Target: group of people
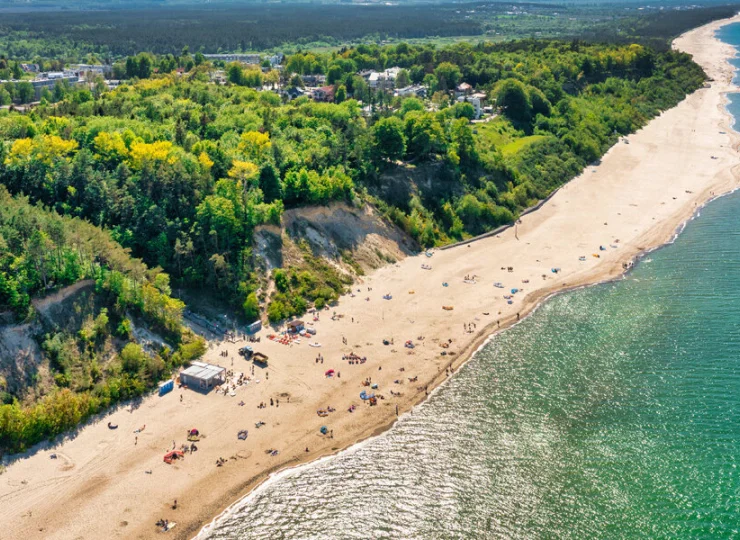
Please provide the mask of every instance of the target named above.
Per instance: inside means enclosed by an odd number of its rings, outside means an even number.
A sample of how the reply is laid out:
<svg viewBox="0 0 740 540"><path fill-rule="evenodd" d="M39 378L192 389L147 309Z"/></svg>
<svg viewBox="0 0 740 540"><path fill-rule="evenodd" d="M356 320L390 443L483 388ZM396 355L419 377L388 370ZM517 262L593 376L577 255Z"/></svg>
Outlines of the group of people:
<svg viewBox="0 0 740 540"><path fill-rule="evenodd" d="M348 361L349 365L363 364L367 361L367 357L361 357L353 353L349 353L351 354L346 354L342 356L342 360Z"/></svg>

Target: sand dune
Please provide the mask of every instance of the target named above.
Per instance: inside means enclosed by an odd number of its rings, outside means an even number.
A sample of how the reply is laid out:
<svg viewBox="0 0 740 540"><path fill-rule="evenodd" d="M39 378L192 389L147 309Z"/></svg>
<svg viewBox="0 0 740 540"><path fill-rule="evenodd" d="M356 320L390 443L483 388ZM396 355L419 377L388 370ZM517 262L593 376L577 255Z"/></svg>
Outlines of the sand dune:
<svg viewBox="0 0 740 540"><path fill-rule="evenodd" d="M310 348L306 342L287 346L263 340L257 348L270 356L269 370L257 369L256 380L236 391L236 397L177 390L163 398L149 397L137 406L120 409L102 421L84 427L76 437L56 447L14 461L0 478L0 538L149 538L158 534L154 522L163 517L179 523L169 537L190 538L211 518L265 478L267 472L332 453L391 425L396 415L424 399L426 391L444 380L450 360L458 365L492 332L515 322L548 295L561 290L616 277L637 253L670 240L676 229L705 200L737 187L737 135L730 131L724 93L731 90L732 67L725 61L736 52L713 37L715 29L729 21L720 21L685 34L675 42L675 48L692 53L714 81L610 150L599 166L590 167L561 190L539 210L524 217L517 227L465 246L414 257L372 273L331 311L324 311L315 325L322 348ZM162 462L163 453L185 441L185 431L195 426L205 434L198 452L171 466ZM240 344L214 344L205 359L245 372L248 364L235 354ZM359 399L362 381L370 376L385 398L371 408ZM352 351L369 359L362 365L349 365L341 356ZM315 411L330 404L337 411L322 419ZM271 398L279 400L279 407L256 408ZM333 439L318 433L322 424L333 430ZM236 439L239 429L249 429L247 441ZM342 377L325 378L327 369L336 369ZM108 419L120 426L115 432L106 428ZM502 297L518 287L510 304ZM223 467L214 466L218 457L229 458ZM146 424L146 428L135 441L134 430ZM280 451L274 458L264 452L272 447ZM470 334L463 330L467 322L476 325ZM415 349L404 348L405 340L414 340ZM325 359L322 365L314 361L319 351ZM383 346L382 339L393 339L394 345ZM261 420L267 425L255 430L254 423ZM332 321L332 311L345 316ZM453 340L446 350L439 343ZM176 497L178 510L169 508ZM55 451L62 459L48 458ZM475 275L474 284L464 278ZM218 353L228 349L227 359Z"/></svg>

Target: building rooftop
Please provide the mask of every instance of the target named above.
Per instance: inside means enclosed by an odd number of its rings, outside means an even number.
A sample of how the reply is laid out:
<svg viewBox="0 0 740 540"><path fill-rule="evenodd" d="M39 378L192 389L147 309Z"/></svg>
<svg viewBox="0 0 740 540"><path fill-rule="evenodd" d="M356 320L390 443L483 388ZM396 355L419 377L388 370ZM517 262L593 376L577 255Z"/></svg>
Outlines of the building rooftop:
<svg viewBox="0 0 740 540"><path fill-rule="evenodd" d="M191 362L191 366L181 372L181 373L191 377L198 378L204 380L210 380L214 378L219 377L225 372L225 368L219 366L197 361Z"/></svg>

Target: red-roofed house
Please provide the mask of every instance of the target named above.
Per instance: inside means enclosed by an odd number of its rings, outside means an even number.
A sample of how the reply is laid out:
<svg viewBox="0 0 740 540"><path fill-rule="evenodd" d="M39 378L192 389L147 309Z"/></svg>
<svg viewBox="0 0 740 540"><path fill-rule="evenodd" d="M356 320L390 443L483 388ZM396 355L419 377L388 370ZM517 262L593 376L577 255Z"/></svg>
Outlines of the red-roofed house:
<svg viewBox="0 0 740 540"><path fill-rule="evenodd" d="M334 102L334 91L335 91L333 86L325 86L317 88L313 91L312 97L314 101L329 102Z"/></svg>

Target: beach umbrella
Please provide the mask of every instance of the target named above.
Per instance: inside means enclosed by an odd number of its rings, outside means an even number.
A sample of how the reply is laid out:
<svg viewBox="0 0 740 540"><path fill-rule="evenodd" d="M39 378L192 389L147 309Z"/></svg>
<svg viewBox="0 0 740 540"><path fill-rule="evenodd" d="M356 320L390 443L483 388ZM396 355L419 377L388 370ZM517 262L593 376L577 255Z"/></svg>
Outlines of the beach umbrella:
<svg viewBox="0 0 740 540"><path fill-rule="evenodd" d="M335 372L335 370L334 369L330 369L325 372L325 376L330 376L334 374Z"/></svg>

